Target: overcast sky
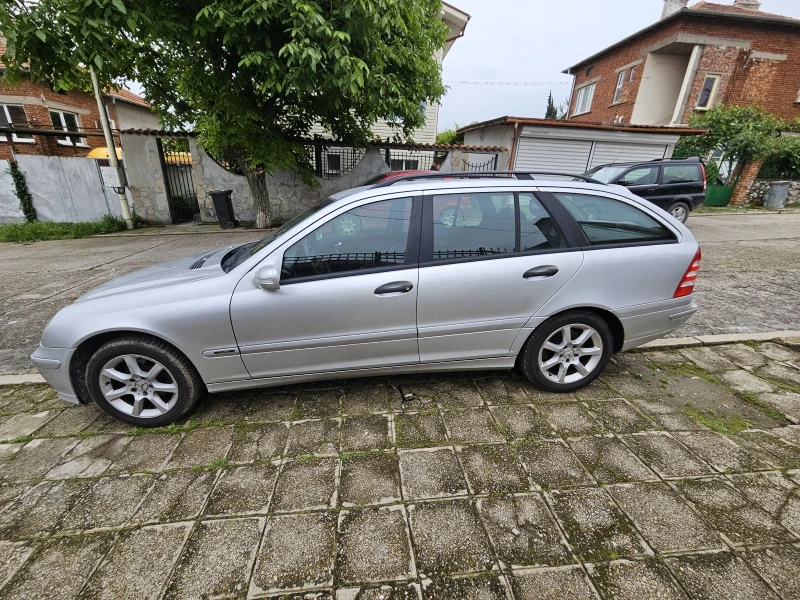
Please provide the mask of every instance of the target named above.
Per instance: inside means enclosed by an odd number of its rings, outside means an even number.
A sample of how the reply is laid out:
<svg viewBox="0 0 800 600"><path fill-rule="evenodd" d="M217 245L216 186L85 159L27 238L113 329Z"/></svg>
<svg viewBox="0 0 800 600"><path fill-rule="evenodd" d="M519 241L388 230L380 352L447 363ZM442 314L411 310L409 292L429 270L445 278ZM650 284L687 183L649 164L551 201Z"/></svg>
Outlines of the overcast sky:
<svg viewBox="0 0 800 600"><path fill-rule="evenodd" d="M552 89L556 104L566 102L570 92L572 77L561 73L564 69L658 20L663 7L663 0L447 0L472 16L464 37L457 40L444 60L443 80L451 87L441 102L438 124L439 131L456 124L463 125L507 115L523 117L544 117L548 93ZM800 18L800 0L763 0L760 10ZM527 86L471 85L454 83L460 81L531 82L563 82L562 85ZM732 4L734 0L717 0L722 4Z"/></svg>

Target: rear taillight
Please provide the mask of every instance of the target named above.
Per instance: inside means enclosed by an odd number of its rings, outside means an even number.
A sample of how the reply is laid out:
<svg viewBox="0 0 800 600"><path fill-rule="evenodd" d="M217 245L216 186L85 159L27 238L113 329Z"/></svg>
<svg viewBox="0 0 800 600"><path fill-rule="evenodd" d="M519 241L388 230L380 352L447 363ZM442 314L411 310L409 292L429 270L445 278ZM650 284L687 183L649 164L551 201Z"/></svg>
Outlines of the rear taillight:
<svg viewBox="0 0 800 600"><path fill-rule="evenodd" d="M692 261L681 280L677 288L673 297L676 298L688 296L692 294L694 290L694 286L701 266L701 250L699 247Z"/></svg>
<svg viewBox="0 0 800 600"><path fill-rule="evenodd" d="M706 172L704 164L701 161L700 165L702 173L703 185L703 190L704 194L706 192L707 184Z"/></svg>

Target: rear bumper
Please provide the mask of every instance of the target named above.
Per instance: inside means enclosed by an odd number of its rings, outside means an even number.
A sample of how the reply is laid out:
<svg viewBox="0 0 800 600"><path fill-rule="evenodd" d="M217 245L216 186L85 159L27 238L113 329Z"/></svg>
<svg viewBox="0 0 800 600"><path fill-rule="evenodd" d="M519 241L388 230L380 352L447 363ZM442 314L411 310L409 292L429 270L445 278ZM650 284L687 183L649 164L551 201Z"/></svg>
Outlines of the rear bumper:
<svg viewBox="0 0 800 600"><path fill-rule="evenodd" d="M40 345L31 356L31 360L45 380L56 390L61 399L74 404L79 404L80 402L70 380L69 371L70 360L75 350L63 348L48 348Z"/></svg>
<svg viewBox="0 0 800 600"><path fill-rule="evenodd" d="M618 312L621 321L625 332L625 339L622 350L628 350L643 344L660 338L674 331L686 323L697 311L699 307L690 297L686 297L629 308Z"/></svg>

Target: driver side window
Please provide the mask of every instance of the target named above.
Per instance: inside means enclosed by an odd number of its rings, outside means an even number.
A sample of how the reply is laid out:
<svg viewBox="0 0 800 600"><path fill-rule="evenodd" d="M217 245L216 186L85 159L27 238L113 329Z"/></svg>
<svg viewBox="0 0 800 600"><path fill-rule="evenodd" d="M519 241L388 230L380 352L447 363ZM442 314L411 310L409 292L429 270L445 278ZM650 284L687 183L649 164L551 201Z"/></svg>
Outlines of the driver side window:
<svg viewBox="0 0 800 600"><path fill-rule="evenodd" d="M350 210L326 222L287 249L283 257L281 284L309 277L399 265L405 264L406 249L412 202L412 198L401 198L365 204Z"/></svg>

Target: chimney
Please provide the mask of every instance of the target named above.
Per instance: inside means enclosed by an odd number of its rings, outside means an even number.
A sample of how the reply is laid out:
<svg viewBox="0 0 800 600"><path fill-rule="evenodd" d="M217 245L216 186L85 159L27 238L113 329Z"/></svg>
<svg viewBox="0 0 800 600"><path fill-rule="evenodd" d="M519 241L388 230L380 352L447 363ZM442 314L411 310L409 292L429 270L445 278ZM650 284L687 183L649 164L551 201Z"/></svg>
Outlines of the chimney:
<svg viewBox="0 0 800 600"><path fill-rule="evenodd" d="M682 9L687 7L689 0L664 0L664 6L661 18L663 19L677 12Z"/></svg>
<svg viewBox="0 0 800 600"><path fill-rule="evenodd" d="M758 0L734 0L734 6L745 9L756 11L760 11L761 2Z"/></svg>

